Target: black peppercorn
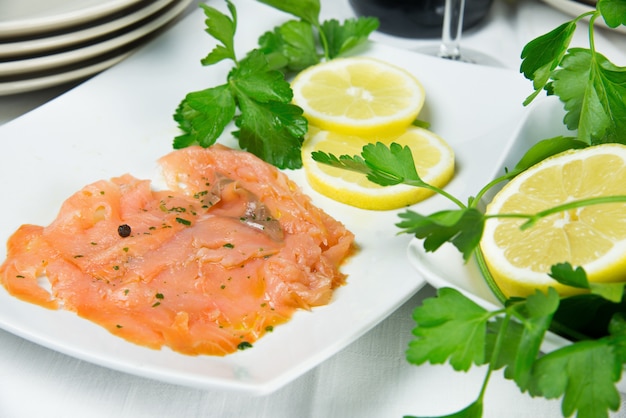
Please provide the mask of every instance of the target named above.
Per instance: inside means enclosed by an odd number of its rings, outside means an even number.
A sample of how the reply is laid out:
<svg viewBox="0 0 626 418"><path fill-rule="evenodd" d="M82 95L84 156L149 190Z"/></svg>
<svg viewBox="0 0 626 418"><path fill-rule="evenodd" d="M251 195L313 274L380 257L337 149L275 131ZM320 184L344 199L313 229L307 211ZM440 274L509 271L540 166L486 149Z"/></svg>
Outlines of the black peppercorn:
<svg viewBox="0 0 626 418"><path fill-rule="evenodd" d="M130 236L131 232L131 228L130 226L126 224L123 224L118 227L118 233L120 237L124 238Z"/></svg>

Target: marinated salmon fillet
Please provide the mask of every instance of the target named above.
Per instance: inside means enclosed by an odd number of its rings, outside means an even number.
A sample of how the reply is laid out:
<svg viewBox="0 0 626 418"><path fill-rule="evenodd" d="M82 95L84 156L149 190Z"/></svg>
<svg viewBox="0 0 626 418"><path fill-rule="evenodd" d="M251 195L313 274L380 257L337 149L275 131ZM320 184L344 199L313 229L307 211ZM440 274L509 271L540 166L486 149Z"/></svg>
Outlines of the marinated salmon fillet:
<svg viewBox="0 0 626 418"><path fill-rule="evenodd" d="M0 281L9 293L23 300L53 309L64 308L104 327L112 333L134 343L153 348L165 346L185 354L225 355L250 345L275 326L288 320L295 310L328 304L335 289L346 281L339 268L354 248L354 235L339 222L314 205L285 174L249 153L215 145L209 148L192 147L170 153L159 160L168 190L154 190L150 182L128 175L89 184L64 202L57 217L49 226L23 225L10 238L7 245L7 258L0 268Z"/></svg>

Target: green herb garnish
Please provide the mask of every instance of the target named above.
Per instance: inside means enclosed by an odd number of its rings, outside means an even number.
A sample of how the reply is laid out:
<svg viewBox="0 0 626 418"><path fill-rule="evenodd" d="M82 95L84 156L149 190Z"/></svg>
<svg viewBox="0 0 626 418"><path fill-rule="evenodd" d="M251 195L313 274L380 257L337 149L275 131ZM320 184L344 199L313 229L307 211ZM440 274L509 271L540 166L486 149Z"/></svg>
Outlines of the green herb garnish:
<svg viewBox="0 0 626 418"><path fill-rule="evenodd" d="M561 284L588 290L587 294L560 298L553 288L545 293L538 292L525 299L507 299L490 285L505 307L490 313L454 289L441 288L436 298L429 298L413 312L416 325L406 358L412 364L448 362L456 370L467 370L473 365L488 365L483 387L475 402L449 417L478 417L482 415L484 394L492 371L503 368L505 378L512 379L524 393L547 398L562 398L562 411L565 416L603 417L620 407L620 397L615 385L620 379L626 360L626 301L624 297L624 283L610 284L589 283L584 269L565 263L552 266L550 276ZM481 252L477 250L485 223L490 216L526 218L525 228L531 227L537 220L550 214L578 207L611 202L626 202L626 196L610 196L567 203L536 214L502 214L486 216L477 206L487 192L499 183L509 180L543 159L566 150L610 142L626 143L626 68L615 65L595 50L593 21L602 17L611 28L626 24L626 0L599 0L595 11L587 13L528 43L522 53L521 72L533 82L534 91L523 103L528 104L542 91L560 98L566 110L564 122L569 129L578 131L576 137L560 137L543 140L532 147L513 168L481 189L476 195L463 202L443 190L425 183L416 173L410 149L397 144L385 145L381 143L366 145L358 156L337 156L320 152L313 153L313 159L319 162L365 174L370 181L382 185L406 184L430 189L449 199L457 208L424 215L408 210L400 214L401 221L397 225L403 233L411 233L422 240L426 251L434 251L447 242L453 244L467 261L473 254L481 266ZM548 329L568 337L574 343L543 355L538 352ZM589 36L590 48L568 48L577 23L585 17L590 18ZM484 264L482 269L488 284L490 280Z"/></svg>
<svg viewBox="0 0 626 418"><path fill-rule="evenodd" d="M190 226L191 225L191 221L188 220L183 218L177 217L175 219L177 223L179 223L186 226Z"/></svg>
<svg viewBox="0 0 626 418"><path fill-rule="evenodd" d="M608 142L626 143L626 100L626 68L616 66L595 50L593 21L602 17L608 26L613 28L626 24L626 0L600 0L597 4L597 10L582 14L574 20L565 23L552 31L529 42L522 51L522 59L521 72L529 79L533 81L535 92L526 99L525 104L530 103L543 89L549 94L557 95L564 103L567 113L564 120L566 126L572 130L578 129L578 139L589 144L596 144ZM578 22L585 18L590 18L589 33L590 48L568 48Z"/></svg>
<svg viewBox="0 0 626 418"><path fill-rule="evenodd" d="M334 20L319 23L320 0L289 1L261 0L266 4L297 17L266 33L259 40L259 48L252 50L242 59L237 58L234 45L237 22L236 8L230 1L226 0L230 16L204 4L200 4L206 16L206 32L218 41L218 45L200 62L207 67L227 59L235 63L224 84L187 94L176 110L174 118L183 134L175 138L173 146L178 149L197 144L207 148L214 143L233 119L238 130L233 133L238 139L240 147L280 168L300 168L302 164L300 151L303 138L308 128L307 120L303 117L301 108L291 104L293 94L289 84L285 79L285 73L299 71L324 59L331 59L362 43L378 25L378 20L370 18L351 19L342 24ZM323 55L318 54L318 48L324 50Z"/></svg>
<svg viewBox="0 0 626 418"><path fill-rule="evenodd" d="M250 342L244 341L237 345L237 349L240 350L245 350L253 347L253 346Z"/></svg>
<svg viewBox="0 0 626 418"><path fill-rule="evenodd" d="M582 341L540 356L539 351L545 334L559 305L559 295L552 289L546 294L538 292L524 300L511 304L500 310L489 312L453 289L443 288L438 291L438 297L425 300L423 305L415 309L413 316L418 325L414 330L415 339L411 341L407 353L407 360L414 364L432 363L441 364L448 361L456 371L466 371L473 365L488 365L483 387L476 401L452 417L479 417L482 413L484 393L490 376L493 371L504 367L504 376L515 381L519 388L534 396L542 396L549 399L563 397L562 410L564 416L593 417L607 416L607 410L616 411L620 405L620 396L614 385L620 378L626 351L626 323L621 315L615 316L609 328L609 335L600 339Z"/></svg>
<svg viewBox="0 0 626 418"><path fill-rule="evenodd" d="M520 310L530 309L528 305L542 297L537 295L524 301L517 301L503 310L492 313L483 310L460 293L446 300L445 308L430 302L418 309L425 315L441 314L450 321L457 315L460 322L447 322L442 319L419 320L415 333L417 337L407 355L409 361L416 364L425 362L442 363L449 360L456 370L465 370L472 364L489 364L489 371L485 378L487 384L491 371L507 365L505 377L514 379L522 391L529 391L532 395L550 398L564 396L564 411L578 411L581 418L589 408L614 408L615 382L619 379L622 363L626 363L626 357L618 352L626 341L626 336L614 332L609 335L611 323L621 318L624 284L602 285L588 283L584 270L564 264L554 266L551 275L555 280L566 285L588 289L590 294L560 300L557 296L555 305L549 316L542 317L540 326L518 314ZM381 143L365 145L360 156L336 156L319 152L314 153L313 159L333 166L363 173L373 182L382 185L405 184L432 189L455 203L458 208L425 215L409 210L399 214L401 220L397 225L403 233L410 233L423 240L426 251L435 251L446 242L453 244L467 261L474 253L480 260L481 254L478 248L485 223L490 217L517 217L526 219L526 228L538 220L555 212L569 210L576 207L611 202L626 202L626 196L609 196L570 202L536 214L507 214L485 215L478 207L479 200L491 187L516 175L528 168L531 162L553 154L561 146L550 146L549 139L528 152L514 169L490 183L466 204L442 190L423 182L415 170L410 148L393 143L389 146ZM572 338L588 339L554 352L538 359L537 351L548 327ZM594 302L599 315L584 310L585 315L595 329L604 327L606 332L601 333L601 339L590 341L578 324L569 319L581 316L580 303L588 303L591 298ZM591 378L598 389L578 398L574 395L576 388L564 385L559 389L552 388L552 381L561 379L577 385ZM595 353L611 351L612 355L606 358L609 363L600 373L587 374L582 364L587 361L592 370L600 360ZM483 388L476 402L454 417L478 417L482 412ZM523 328L537 332L531 336L512 338L511 334L520 320ZM485 340L498 339L501 348L489 357ZM524 359L524 372L519 375L509 373L520 359ZM552 373L548 376L528 374L537 367L542 367ZM554 144L580 144L569 139L554 138ZM499 326L487 325L487 321L502 315L504 319L493 322ZM508 366L503 358L506 355L513 355ZM504 303L511 303L500 293L499 298ZM524 348L530 345L536 346L535 352ZM452 289L442 290L438 299ZM478 340L475 346L467 334ZM611 368L614 374L606 374L606 368ZM483 269L488 283L488 271Z"/></svg>

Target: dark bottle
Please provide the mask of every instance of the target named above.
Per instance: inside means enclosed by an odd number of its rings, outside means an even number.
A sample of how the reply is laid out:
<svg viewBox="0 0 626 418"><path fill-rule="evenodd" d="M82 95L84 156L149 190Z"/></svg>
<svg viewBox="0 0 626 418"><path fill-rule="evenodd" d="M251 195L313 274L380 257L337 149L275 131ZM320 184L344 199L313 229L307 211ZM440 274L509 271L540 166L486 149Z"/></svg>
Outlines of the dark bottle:
<svg viewBox="0 0 626 418"><path fill-rule="evenodd" d="M357 15L377 17L380 22L379 31L396 36L410 38L441 38L442 30L445 0L350 0L351 5ZM488 12L493 0L465 0L465 10L463 24L464 29L470 28L480 22Z"/></svg>

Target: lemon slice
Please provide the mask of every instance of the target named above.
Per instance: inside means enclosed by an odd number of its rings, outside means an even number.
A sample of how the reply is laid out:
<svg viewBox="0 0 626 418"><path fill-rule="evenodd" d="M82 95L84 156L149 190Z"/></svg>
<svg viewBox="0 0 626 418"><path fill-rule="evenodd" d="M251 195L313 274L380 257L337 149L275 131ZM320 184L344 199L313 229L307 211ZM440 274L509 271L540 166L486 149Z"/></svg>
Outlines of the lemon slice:
<svg viewBox="0 0 626 418"><path fill-rule="evenodd" d="M388 210L404 207L415 203L433 194L430 190L406 185L380 186L371 182L362 174L321 164L313 160L311 155L312 151L323 151L337 156L344 155L360 155L363 147L370 142L360 137L340 134L311 127L302 148L303 165L307 179L313 189L326 196L343 203L364 209L379 210ZM410 147L416 163L416 169L421 178L427 183L440 187L444 186L454 174L454 153L445 141L433 133L423 128L410 127L401 135L390 140Z"/></svg>
<svg viewBox="0 0 626 418"><path fill-rule="evenodd" d="M557 263L568 262L574 267L581 266L585 269L591 282L608 282L623 281L626 276L626 203L611 203L584 207L548 216L523 232L519 229L524 220L509 218L488 219L480 245L487 266L496 283L506 296L527 296L537 289L545 291L551 286L564 295L576 293L573 288L562 286L548 276L551 266ZM569 151L544 160L513 179L498 192L486 210L486 214L511 213L521 213L532 214L570 201L599 196L616 195L626 195L626 146L618 144L606 144L573 151Z"/></svg>
<svg viewBox="0 0 626 418"><path fill-rule="evenodd" d="M335 59L310 67L298 74L292 83L293 103L301 107L307 120L312 124L324 129L350 135L389 135L398 134L415 120L423 105L425 97L424 89L420 82L408 72L385 62L365 57Z"/></svg>

